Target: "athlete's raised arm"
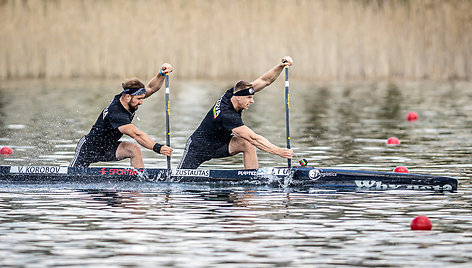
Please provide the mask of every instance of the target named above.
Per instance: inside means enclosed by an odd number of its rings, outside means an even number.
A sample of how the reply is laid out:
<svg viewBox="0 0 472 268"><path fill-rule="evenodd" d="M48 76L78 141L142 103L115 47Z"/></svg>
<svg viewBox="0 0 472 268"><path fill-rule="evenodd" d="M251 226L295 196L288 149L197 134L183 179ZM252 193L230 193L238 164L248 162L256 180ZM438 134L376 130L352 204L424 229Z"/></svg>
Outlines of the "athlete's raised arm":
<svg viewBox="0 0 472 268"><path fill-rule="evenodd" d="M158 74L150 81L146 87L146 91L145 98L149 97L150 96L156 92L161 88L163 83L165 79L165 75L168 74L173 71L173 67L168 63L164 63L160 69Z"/></svg>
<svg viewBox="0 0 472 268"><path fill-rule="evenodd" d="M280 74L285 66L289 66L293 65L293 61L291 57L289 56L285 56L281 61L281 62L257 79L252 82L252 87L253 87L255 92L256 92L260 91L274 82Z"/></svg>

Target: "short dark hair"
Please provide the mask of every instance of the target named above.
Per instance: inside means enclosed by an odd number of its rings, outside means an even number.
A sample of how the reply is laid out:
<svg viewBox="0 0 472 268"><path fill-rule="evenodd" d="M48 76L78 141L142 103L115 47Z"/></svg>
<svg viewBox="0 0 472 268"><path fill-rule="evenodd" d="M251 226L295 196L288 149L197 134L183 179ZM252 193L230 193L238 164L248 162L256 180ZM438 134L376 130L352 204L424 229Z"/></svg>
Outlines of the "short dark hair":
<svg viewBox="0 0 472 268"><path fill-rule="evenodd" d="M136 78L130 78L132 79L127 79L123 82L122 83L122 88L125 89L137 89L144 88L145 86L141 81Z"/></svg>
<svg viewBox="0 0 472 268"><path fill-rule="evenodd" d="M235 93L242 90L252 87L252 84L246 81L240 80L239 83L238 81L234 87L234 89L233 93Z"/></svg>

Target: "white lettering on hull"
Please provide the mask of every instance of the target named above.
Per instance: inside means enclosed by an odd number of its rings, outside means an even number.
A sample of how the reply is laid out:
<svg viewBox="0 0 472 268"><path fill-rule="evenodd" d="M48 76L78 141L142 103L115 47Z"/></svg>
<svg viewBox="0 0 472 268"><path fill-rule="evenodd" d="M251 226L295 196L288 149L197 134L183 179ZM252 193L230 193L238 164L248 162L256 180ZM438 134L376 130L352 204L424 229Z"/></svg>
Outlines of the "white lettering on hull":
<svg viewBox="0 0 472 268"><path fill-rule="evenodd" d="M209 170L191 169L178 169L172 171L172 176L191 177L209 177L210 173L210 171Z"/></svg>
<svg viewBox="0 0 472 268"><path fill-rule="evenodd" d="M27 174L67 174L67 172L68 168L66 167L43 166L11 166L10 171L10 173Z"/></svg>
<svg viewBox="0 0 472 268"><path fill-rule="evenodd" d="M241 170L243 171L238 171L237 175L240 176L257 176L258 174L258 172L254 170Z"/></svg>
<svg viewBox="0 0 472 268"><path fill-rule="evenodd" d="M313 169L311 170L310 170L308 175L311 180L317 180L323 177L336 177L337 175L337 173L331 172L324 172L321 170L317 169Z"/></svg>
<svg viewBox="0 0 472 268"><path fill-rule="evenodd" d="M452 185L447 184L440 186L442 185L415 185L393 184L386 184L380 181L370 180L355 180L355 183L358 188L366 189L381 190L389 190L402 189L400 188L411 190L424 190L445 191L452 191Z"/></svg>
<svg viewBox="0 0 472 268"><path fill-rule="evenodd" d="M275 168L269 167L271 168L261 168L256 171L257 175L261 176L266 175L286 176L287 176L291 174L291 169L287 168Z"/></svg>

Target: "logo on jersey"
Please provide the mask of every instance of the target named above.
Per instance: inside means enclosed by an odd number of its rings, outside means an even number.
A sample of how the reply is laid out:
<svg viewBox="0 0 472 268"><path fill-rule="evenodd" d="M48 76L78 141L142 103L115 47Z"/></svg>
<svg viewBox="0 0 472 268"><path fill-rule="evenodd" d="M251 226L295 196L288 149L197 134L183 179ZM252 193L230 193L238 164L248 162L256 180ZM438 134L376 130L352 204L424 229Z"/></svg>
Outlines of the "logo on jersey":
<svg viewBox="0 0 472 268"><path fill-rule="evenodd" d="M220 113L220 106L223 96L224 98L224 93L218 100L215 104L213 108L213 114L215 120Z"/></svg>
<svg viewBox="0 0 472 268"><path fill-rule="evenodd" d="M109 107L112 105L114 100L112 100L107 107L103 110L102 114L103 116L103 120L105 120L106 115L107 117Z"/></svg>
<svg viewBox="0 0 472 268"><path fill-rule="evenodd" d="M113 99L112 101L102 112L102 118L104 121L107 115L108 115L110 106L113 104ZM132 114L129 110L128 112L130 115L130 120L132 121L134 118L136 112L134 111Z"/></svg>
<svg viewBox="0 0 472 268"><path fill-rule="evenodd" d="M103 115L103 120L105 120L106 115L107 117L108 111L108 107L104 109L102 113Z"/></svg>

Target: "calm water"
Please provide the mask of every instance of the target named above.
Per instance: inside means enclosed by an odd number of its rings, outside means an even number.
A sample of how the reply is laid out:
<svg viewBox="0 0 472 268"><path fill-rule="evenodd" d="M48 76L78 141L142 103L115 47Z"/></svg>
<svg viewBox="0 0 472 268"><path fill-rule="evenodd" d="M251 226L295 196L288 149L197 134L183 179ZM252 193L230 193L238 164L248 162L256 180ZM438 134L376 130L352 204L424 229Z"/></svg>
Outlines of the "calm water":
<svg viewBox="0 0 472 268"><path fill-rule="evenodd" d="M292 145L296 153L295 160L306 158L311 165L334 168L390 171L399 165L407 166L410 172L451 176L459 179L459 190L455 193L399 191L375 192L343 192L316 190L296 193L290 189L256 188L210 188L202 186L145 183L97 184L0 185L0 267L156 267L163 266L186 267L312 267L363 266L378 267L447 266L468 267L472 261L472 194L470 153L472 148L472 83L465 82L351 83L311 83L291 81ZM3 81L0 87L0 146L10 145L16 153L0 160L1 165L67 165L72 157L77 140L88 131L100 112L119 91L120 81L97 81L66 80L62 81ZM181 82L171 80L171 114L172 142L175 152L172 163L177 165L186 140L213 103L233 81L208 82L204 81ZM256 103L243 116L245 123L277 145L283 146L285 142L282 81L276 83L256 96ZM161 142L165 137L163 91L146 100L134 121L137 126ZM428 215L433 223L433 231L409 231L409 223L418 214ZM209 161L204 167L221 168L242 168L241 157ZM143 149L146 167L166 167L165 158ZM286 160L259 152L260 166L282 166ZM393 135L402 141L399 146L387 146L384 141ZM419 121L407 122L405 118L409 110L419 113ZM127 161L99 165L128 166Z"/></svg>

